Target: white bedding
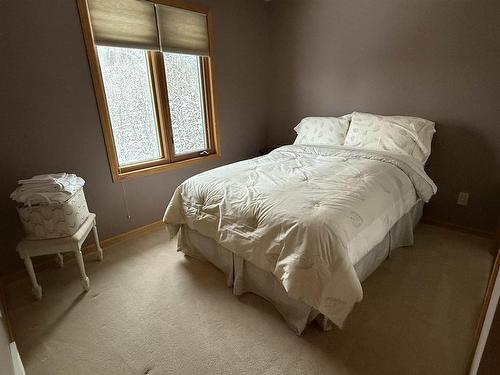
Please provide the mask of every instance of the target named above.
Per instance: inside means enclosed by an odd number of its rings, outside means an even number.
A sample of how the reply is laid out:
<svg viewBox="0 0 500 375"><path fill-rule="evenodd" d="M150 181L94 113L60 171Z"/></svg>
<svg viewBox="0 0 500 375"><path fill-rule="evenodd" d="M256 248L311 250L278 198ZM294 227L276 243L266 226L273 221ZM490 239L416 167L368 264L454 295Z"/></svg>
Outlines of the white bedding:
<svg viewBox="0 0 500 375"><path fill-rule="evenodd" d="M436 191L435 185L413 158L404 156L344 147L320 147L289 145L275 150L268 155L214 169L192 177L178 187L165 213L164 220L171 235L175 235L181 224L185 224L262 269L274 274L290 296L315 308L341 327L352 308L363 296L360 282L352 266L383 239L393 224L415 204L417 196L427 202Z"/></svg>

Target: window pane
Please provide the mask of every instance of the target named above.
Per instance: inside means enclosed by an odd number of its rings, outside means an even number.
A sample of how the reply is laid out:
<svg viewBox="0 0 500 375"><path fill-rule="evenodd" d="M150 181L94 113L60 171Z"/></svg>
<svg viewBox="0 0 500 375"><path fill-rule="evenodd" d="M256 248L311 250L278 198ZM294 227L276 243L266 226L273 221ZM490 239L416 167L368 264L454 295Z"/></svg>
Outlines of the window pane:
<svg viewBox="0 0 500 375"><path fill-rule="evenodd" d="M168 91L168 95L175 154L177 155L206 150L208 146L204 110L203 91L200 58L196 56L171 53L164 53L164 59Z"/></svg>
<svg viewBox="0 0 500 375"><path fill-rule="evenodd" d="M104 84L119 165L124 166L158 159L162 156L154 106L146 50L98 46L98 53Z"/></svg>

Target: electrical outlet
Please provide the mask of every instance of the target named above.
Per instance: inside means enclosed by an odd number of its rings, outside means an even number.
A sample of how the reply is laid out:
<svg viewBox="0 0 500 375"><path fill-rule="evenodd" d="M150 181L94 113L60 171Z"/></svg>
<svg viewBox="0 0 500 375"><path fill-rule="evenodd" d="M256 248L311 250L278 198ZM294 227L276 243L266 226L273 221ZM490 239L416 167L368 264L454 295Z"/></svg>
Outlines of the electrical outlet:
<svg viewBox="0 0 500 375"><path fill-rule="evenodd" d="M457 204L462 206L466 206L468 205L469 193L465 192L460 192L458 195Z"/></svg>

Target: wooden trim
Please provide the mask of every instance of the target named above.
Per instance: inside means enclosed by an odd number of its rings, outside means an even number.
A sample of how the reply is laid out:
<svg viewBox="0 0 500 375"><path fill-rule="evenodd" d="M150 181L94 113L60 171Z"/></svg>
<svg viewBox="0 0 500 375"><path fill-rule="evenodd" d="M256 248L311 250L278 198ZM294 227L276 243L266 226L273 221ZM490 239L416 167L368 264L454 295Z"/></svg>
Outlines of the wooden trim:
<svg viewBox="0 0 500 375"><path fill-rule="evenodd" d="M180 162L187 161L187 160L199 157L206 157L212 155L216 155L216 153L215 152L208 149L204 150L203 150L190 153L181 154L176 156L175 159L175 163Z"/></svg>
<svg viewBox="0 0 500 375"><path fill-rule="evenodd" d="M206 134L209 145L207 152L214 153L218 149L216 149L214 133L214 126L215 122L214 111L212 105L213 104L212 97L213 93L211 89L212 84L210 62L209 63L210 58L204 57L200 57L200 62L202 69L202 77L204 96L205 122L210 125L206 127L207 134Z"/></svg>
<svg viewBox="0 0 500 375"><path fill-rule="evenodd" d="M120 234L111 237L104 240L100 241L101 247L107 248L131 239L142 235L151 231L159 229L165 226L162 220L160 220L152 223L141 226ZM90 245L86 246L81 251L86 254L91 253L96 251L96 247L94 243Z"/></svg>
<svg viewBox="0 0 500 375"><path fill-rule="evenodd" d="M210 104L209 106L212 125L211 127L213 143L213 150L217 155L221 156L218 122L219 115L218 114L218 109L216 97L215 63L213 23L213 18L211 10L208 10L207 15L207 22L209 42L209 57L204 59L205 63L207 66L205 70L206 74L208 75L207 80L209 94Z"/></svg>
<svg viewBox="0 0 500 375"><path fill-rule="evenodd" d="M480 365L481 358L476 358L476 354L488 311L490 308L490 304L494 288L497 281L498 274L500 267L500 249L498 249L490 274L487 288L485 294L481 311L476 328L474 340L474 344L473 349L470 356L469 363L469 371L471 375L475 374ZM482 346L481 351L478 355L481 354L482 358L482 352L484 350L484 346Z"/></svg>
<svg viewBox="0 0 500 375"><path fill-rule="evenodd" d="M123 242L142 235L150 231L164 227L164 222L160 220L152 223L141 226L100 241L101 246L104 250L119 243ZM14 281L28 277L28 276L23 266L14 271L5 275L0 279L0 283L5 285ZM35 258L33 259L37 271L42 271L48 269L54 265L52 258L43 260L35 263ZM82 252L85 254L89 254L96 251L95 243L82 248ZM74 254L70 252L64 254L64 260L66 261L74 258Z"/></svg>
<svg viewBox="0 0 500 375"><path fill-rule="evenodd" d="M161 107L163 122L165 126L165 146L168 150L170 162L176 162L173 139L173 135L170 110L168 89L163 55L162 51L154 53L155 63L155 75L158 97L161 103Z"/></svg>
<svg viewBox="0 0 500 375"><path fill-rule="evenodd" d="M213 69L213 30L211 13L208 7L177 0L147 0L151 2L202 13L207 15L207 29L209 40L209 57L204 57L202 66L203 74L205 109L207 119L206 123L209 148L206 156L198 152L175 157L169 110L167 87L162 53L148 51L148 62L157 120L158 130L162 155L159 159L122 167L119 166L116 149L103 81L88 8L88 0L77 0L78 7L86 49L104 137L112 179L115 182L162 172L187 166L193 163L212 159L219 156L219 142L217 124L217 111L215 101L215 89Z"/></svg>
<svg viewBox="0 0 500 375"><path fill-rule="evenodd" d="M203 161L207 161L219 159L221 157L217 154L210 154L212 155L200 156L184 160L182 160L166 164L162 164L160 165L133 171L120 173L115 181L123 181L128 180L139 177L145 176L162 172L176 169L189 166Z"/></svg>
<svg viewBox="0 0 500 375"><path fill-rule="evenodd" d="M159 135L159 140L165 162L170 162L171 160L170 152L167 144L168 134L167 128L169 128L169 116L165 115L164 110L164 104L162 100L163 95L161 93L162 88L159 85L160 81L158 77L158 65L157 58L160 53L155 51L147 51L148 60L150 77L150 82L151 82L155 108L158 127Z"/></svg>
<svg viewBox="0 0 500 375"><path fill-rule="evenodd" d="M174 154L173 151L173 143L170 110L168 100L168 93L164 66L163 55L161 52L150 52L152 62L153 82L156 99L159 103L158 110L158 115L160 119L164 151L168 157L168 161L172 163Z"/></svg>
<svg viewBox="0 0 500 375"><path fill-rule="evenodd" d="M101 122L111 172L113 181L116 181L118 177L119 165L114 140L105 93L103 81L93 34L91 24L88 7L87 0L77 0L77 4L80 16L80 20L87 53L90 71L96 96L96 100Z"/></svg>
<svg viewBox="0 0 500 375"><path fill-rule="evenodd" d="M152 3L157 4L169 6L183 9L195 12L207 14L210 12L210 9L206 6L199 4L184 1L180 0L147 0Z"/></svg>
<svg viewBox="0 0 500 375"><path fill-rule="evenodd" d="M214 146L212 126L211 105L210 97L211 93L210 88L209 70L208 59L210 58L200 56L198 59L201 73L200 81L202 85L203 95L203 101L204 119L206 126L205 130L205 134L207 141L208 147L206 151L210 153L214 151Z"/></svg>
<svg viewBox="0 0 500 375"><path fill-rule="evenodd" d="M129 172L133 172L142 169L156 166L165 164L167 159L163 157L161 159L153 160L149 162L145 162L137 164L133 164L122 167L119 168L118 176L119 175Z"/></svg>
<svg viewBox="0 0 500 375"><path fill-rule="evenodd" d="M488 238L495 238L495 233L475 228L467 227L439 220L425 216L421 218L421 222L428 224L446 228L452 230L474 235L481 237Z"/></svg>

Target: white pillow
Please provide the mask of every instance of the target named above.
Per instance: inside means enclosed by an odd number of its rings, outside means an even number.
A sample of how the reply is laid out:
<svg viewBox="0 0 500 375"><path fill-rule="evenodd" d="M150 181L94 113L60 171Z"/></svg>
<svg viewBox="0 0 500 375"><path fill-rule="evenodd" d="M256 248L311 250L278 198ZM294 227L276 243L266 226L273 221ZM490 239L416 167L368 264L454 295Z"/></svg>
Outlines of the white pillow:
<svg viewBox="0 0 500 375"><path fill-rule="evenodd" d="M434 122L420 118L404 116L383 116L366 113L353 112L349 130L345 142L345 146L357 147L375 150L379 150L409 155L424 164L430 155L432 138L435 131L435 126Z"/></svg>
<svg viewBox="0 0 500 375"><path fill-rule="evenodd" d="M352 118L352 116L354 112L350 113L349 113L342 116L340 118L348 120L350 122Z"/></svg>
<svg viewBox="0 0 500 375"><path fill-rule="evenodd" d="M343 145L349 126L349 121L343 118L329 117L305 117L294 129L297 133L297 137L294 144L301 145Z"/></svg>

